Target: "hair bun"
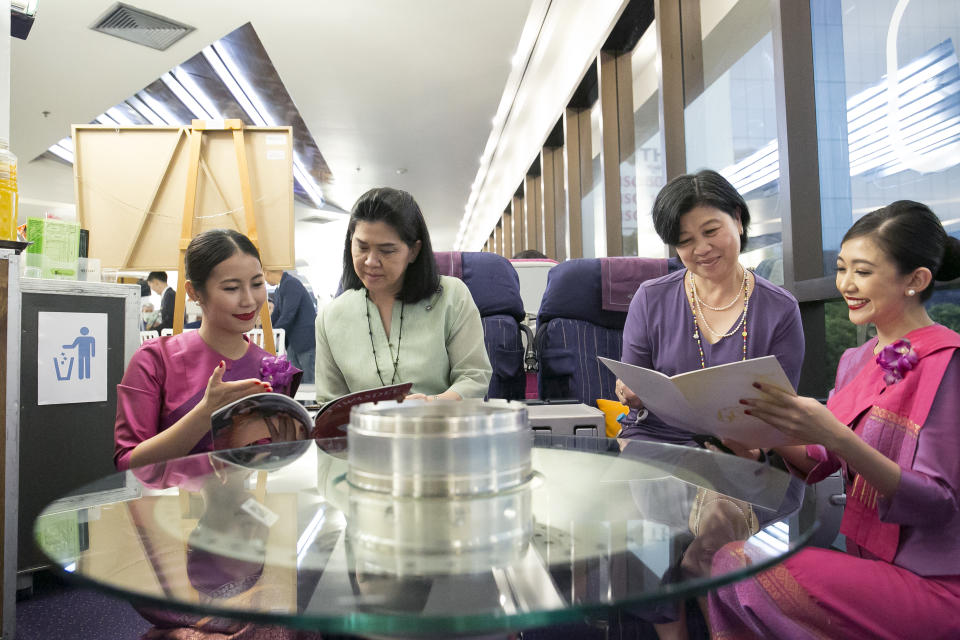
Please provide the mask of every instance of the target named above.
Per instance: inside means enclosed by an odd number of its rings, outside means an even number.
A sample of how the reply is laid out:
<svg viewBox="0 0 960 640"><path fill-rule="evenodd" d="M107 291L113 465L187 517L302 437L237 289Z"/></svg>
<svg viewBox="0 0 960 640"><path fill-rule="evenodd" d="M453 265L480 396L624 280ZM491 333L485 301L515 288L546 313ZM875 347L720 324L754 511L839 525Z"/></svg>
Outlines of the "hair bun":
<svg viewBox="0 0 960 640"><path fill-rule="evenodd" d="M949 281L960 277L960 239L947 235L942 263L940 267L935 275L935 279L939 281Z"/></svg>

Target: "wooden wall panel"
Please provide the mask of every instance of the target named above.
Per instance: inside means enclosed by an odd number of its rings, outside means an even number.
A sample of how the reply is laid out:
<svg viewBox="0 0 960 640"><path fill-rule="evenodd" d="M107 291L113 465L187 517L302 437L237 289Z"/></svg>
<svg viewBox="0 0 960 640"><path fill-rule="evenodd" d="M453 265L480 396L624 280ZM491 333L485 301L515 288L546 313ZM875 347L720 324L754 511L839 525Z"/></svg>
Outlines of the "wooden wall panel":
<svg viewBox="0 0 960 640"><path fill-rule="evenodd" d="M541 212L539 193L539 178L535 176L527 175L524 180L524 198L526 245L527 249L543 250L538 241L540 236Z"/></svg>
<svg viewBox="0 0 960 640"><path fill-rule="evenodd" d="M556 259L557 254L556 239L556 211L557 203L555 198L556 194L555 182L557 178L555 164L556 149L543 148L540 155L541 169L541 204L543 224L540 235L540 240L543 247L542 251L549 257Z"/></svg>
<svg viewBox="0 0 960 640"><path fill-rule="evenodd" d="M681 45L681 33L680 6L677 0L654 0L657 34L661 60L661 69L659 91L661 126L664 143L664 163L667 181L686 173L684 117L684 86L683 49Z"/></svg>
<svg viewBox="0 0 960 640"><path fill-rule="evenodd" d="M622 212L620 196L620 173L619 168L620 160L617 89L616 56L606 52L601 52L598 61L599 95L601 114L602 157L606 244L606 256L622 256Z"/></svg>
<svg viewBox="0 0 960 640"><path fill-rule="evenodd" d="M516 193L512 199L511 207L514 230L514 254L526 250L525 216L523 198Z"/></svg>
<svg viewBox="0 0 960 640"><path fill-rule="evenodd" d="M564 176L566 199L567 225L565 243L567 258L582 258L581 202L582 198L582 188L580 178L580 151L579 116L577 110L566 108L563 115L564 143L563 151L564 157Z"/></svg>
<svg viewBox="0 0 960 640"><path fill-rule="evenodd" d="M511 209L508 207L504 212L502 218L504 249L504 253L505 257L510 258L516 253L514 250L514 242L513 219Z"/></svg>
<svg viewBox="0 0 960 640"><path fill-rule="evenodd" d="M568 220L566 190L565 186L566 182L565 154L564 148L552 148L553 164L553 181L554 221L553 239L556 254L550 256L559 261L567 259L567 248Z"/></svg>

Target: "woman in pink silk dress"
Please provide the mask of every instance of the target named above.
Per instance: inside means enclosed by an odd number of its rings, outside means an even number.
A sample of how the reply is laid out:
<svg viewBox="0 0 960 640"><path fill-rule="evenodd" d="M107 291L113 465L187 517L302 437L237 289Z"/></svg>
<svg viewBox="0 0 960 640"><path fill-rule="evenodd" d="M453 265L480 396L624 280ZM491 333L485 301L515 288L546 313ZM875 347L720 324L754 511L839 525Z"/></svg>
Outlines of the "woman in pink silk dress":
<svg viewBox="0 0 960 640"><path fill-rule="evenodd" d="M211 450L210 417L213 411L239 398L266 391L276 391L293 395L302 373L250 342L244 334L253 328L260 310L266 299L266 289L258 250L247 237L235 231L221 229L204 232L190 241L185 258L187 293L200 304L204 316L199 330L146 341L133 356L118 387L118 404L115 428L115 464L120 470Z"/></svg>
<svg viewBox="0 0 960 640"><path fill-rule="evenodd" d="M960 241L947 235L937 217L923 204L901 200L861 218L845 235L837 261L837 287L848 303L850 320L859 325L874 323L878 337L844 354L839 366L835 388L826 406L760 384L761 397L741 400L749 412L806 445L778 449L795 473L814 483L840 468L846 483L847 502L840 532L846 536L846 554L824 549L804 549L779 566L709 595L710 628L714 638L960 638L960 398L960 335L931 321L922 303L932 295L932 280L950 280L960 276ZM750 541L727 545L713 558L713 570L724 573L751 562Z"/></svg>
<svg viewBox="0 0 960 640"><path fill-rule="evenodd" d="M117 468L123 470L211 450L210 417L213 411L239 398L269 390L293 395L302 372L250 342L244 334L252 328L267 295L258 251L247 237L233 230L210 230L199 235L190 242L185 259L187 293L200 304L204 316L199 330L146 341L133 356L119 385L114 458ZM156 625L142 637L151 640L290 640L294 638L320 638L314 634L178 612L139 608L140 614ZM238 581L208 568L220 566L217 559L203 558L187 549L188 567L199 591L229 592L218 584L216 589L210 586L219 579L234 590L251 587L260 574L251 571ZM182 477L178 484L207 472L211 465L206 456L177 461ZM167 465L139 469L137 473L148 486Z"/></svg>

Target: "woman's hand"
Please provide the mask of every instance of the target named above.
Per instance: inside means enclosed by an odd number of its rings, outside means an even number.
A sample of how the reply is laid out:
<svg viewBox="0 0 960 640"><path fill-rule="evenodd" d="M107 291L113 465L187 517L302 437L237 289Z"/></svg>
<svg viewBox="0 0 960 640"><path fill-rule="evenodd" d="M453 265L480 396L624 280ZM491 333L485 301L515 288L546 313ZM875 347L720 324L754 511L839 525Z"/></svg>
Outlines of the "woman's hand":
<svg viewBox="0 0 960 640"><path fill-rule="evenodd" d="M222 381L225 370L225 364L222 360L210 377L203 397L199 404L205 413L211 414L218 409L236 400L256 393L271 392L272 388L271 384L254 378L227 382Z"/></svg>
<svg viewBox="0 0 960 640"><path fill-rule="evenodd" d="M763 393L761 398L740 399L740 403L747 406L746 413L764 421L799 443L824 445L827 449L834 450L839 440L848 433L849 429L832 414L829 409L813 398L797 396L772 385L754 383L754 387Z"/></svg>
<svg viewBox="0 0 960 640"><path fill-rule="evenodd" d="M615 392L619 401L630 408L638 411L642 411L644 407L643 403L637 395L632 392L620 379L616 379Z"/></svg>
<svg viewBox="0 0 960 640"><path fill-rule="evenodd" d="M422 400L426 402L429 402L437 400L461 400L462 398L457 392L447 391L440 394L434 395L426 395L422 393L415 393L405 396L404 400Z"/></svg>
<svg viewBox="0 0 960 640"><path fill-rule="evenodd" d="M760 448L751 448L737 441L729 439L721 439L722 444L736 456L755 461L761 461L765 459L765 454ZM707 449L714 452L723 452L711 442L706 442L703 446Z"/></svg>

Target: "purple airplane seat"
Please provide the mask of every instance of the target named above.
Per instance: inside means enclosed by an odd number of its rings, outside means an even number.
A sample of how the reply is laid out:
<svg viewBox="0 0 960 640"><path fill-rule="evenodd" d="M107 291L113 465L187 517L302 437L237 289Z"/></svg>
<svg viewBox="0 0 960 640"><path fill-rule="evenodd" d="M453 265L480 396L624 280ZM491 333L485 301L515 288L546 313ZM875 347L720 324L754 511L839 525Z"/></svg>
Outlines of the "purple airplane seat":
<svg viewBox="0 0 960 640"><path fill-rule="evenodd" d="M522 400L525 394L524 347L521 336L521 322L525 317L517 273L506 258L490 252L434 252L440 274L458 277L466 284L479 310L483 326L485 346L491 363L493 372L487 397L517 400Z"/></svg>
<svg viewBox="0 0 960 640"><path fill-rule="evenodd" d="M573 259L563 262L550 270L537 319L537 330L534 344L539 366L538 388L541 400L573 400L593 406L598 398L614 398L615 376L596 359L600 356L620 360L622 348L622 333L630 301L642 281L664 275L683 266L677 258L661 259L617 257Z"/></svg>

